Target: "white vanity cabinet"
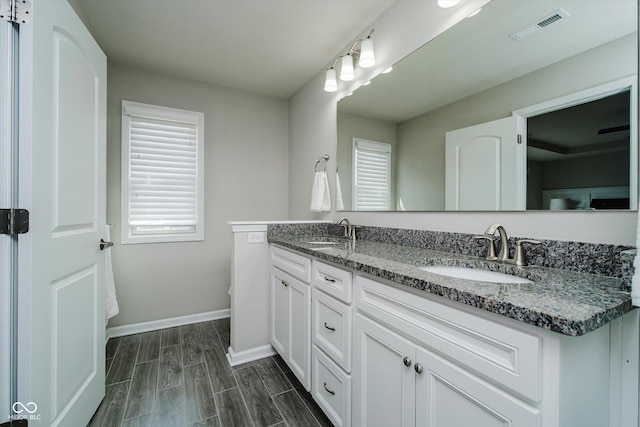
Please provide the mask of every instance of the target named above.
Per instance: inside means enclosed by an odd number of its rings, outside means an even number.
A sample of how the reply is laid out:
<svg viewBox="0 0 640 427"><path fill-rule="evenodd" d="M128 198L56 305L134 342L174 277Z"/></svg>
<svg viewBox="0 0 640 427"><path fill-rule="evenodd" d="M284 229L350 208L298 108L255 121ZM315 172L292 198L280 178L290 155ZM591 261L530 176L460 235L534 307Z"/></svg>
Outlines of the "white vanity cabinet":
<svg viewBox="0 0 640 427"><path fill-rule="evenodd" d="M354 323L354 336L356 340L353 401L354 405L353 424L359 426L481 426L485 427L509 425L522 426L540 426L540 411L523 403L468 372L457 365L420 346L361 314L357 314Z"/></svg>
<svg viewBox="0 0 640 427"><path fill-rule="evenodd" d="M620 365L620 352L613 343L620 341L614 322L581 337L569 337L493 315L442 301L437 297L425 297L390 284L357 275L354 288L353 377L353 409L352 420L354 426L422 426L437 427L473 425L484 426L624 426L616 421L618 408L610 406L611 396L620 390L624 375ZM630 313L629 324L637 323L637 313Z"/></svg>
<svg viewBox="0 0 640 427"><path fill-rule="evenodd" d="M311 269L311 259L278 247L272 246L272 258L270 288L270 340L272 345L285 361L304 387L309 391L311 384L310 376L311 354L311 289L310 285Z"/></svg>
<svg viewBox="0 0 640 427"><path fill-rule="evenodd" d="M272 245L271 251L270 328L271 343L335 426L359 427L418 426L439 427L475 426L562 427L566 426L623 427L637 424L638 368L632 361L638 360L639 310L634 310L586 334L576 337L567 336L386 280L356 272Z"/></svg>
<svg viewBox="0 0 640 427"><path fill-rule="evenodd" d="M352 272L315 260L312 264L312 340L313 344L312 355L312 394L315 400L335 426L351 426L351 405L352 331Z"/></svg>

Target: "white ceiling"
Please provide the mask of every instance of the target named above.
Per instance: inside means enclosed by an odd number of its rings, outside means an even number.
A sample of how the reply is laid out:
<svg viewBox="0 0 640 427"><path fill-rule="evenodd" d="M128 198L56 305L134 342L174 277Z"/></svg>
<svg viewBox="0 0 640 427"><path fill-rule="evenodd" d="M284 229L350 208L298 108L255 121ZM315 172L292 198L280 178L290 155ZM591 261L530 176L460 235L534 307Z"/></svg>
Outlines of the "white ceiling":
<svg viewBox="0 0 640 427"><path fill-rule="evenodd" d="M368 26L396 0L70 0L71 4L84 21L106 54L109 60L186 79L284 98L288 98L332 61L335 55L368 30Z"/></svg>

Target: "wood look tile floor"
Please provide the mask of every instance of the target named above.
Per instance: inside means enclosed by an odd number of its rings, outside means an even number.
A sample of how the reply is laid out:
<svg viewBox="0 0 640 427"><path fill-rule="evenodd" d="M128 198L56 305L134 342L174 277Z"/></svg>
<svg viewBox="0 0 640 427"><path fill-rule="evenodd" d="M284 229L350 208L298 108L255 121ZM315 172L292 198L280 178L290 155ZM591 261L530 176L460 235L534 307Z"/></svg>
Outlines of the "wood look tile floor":
<svg viewBox="0 0 640 427"><path fill-rule="evenodd" d="M106 396L88 425L109 427L140 426L174 427L181 426L332 426L330 422L279 356L270 357L231 368L226 358L226 350L229 346L229 318L110 339L106 349Z"/></svg>

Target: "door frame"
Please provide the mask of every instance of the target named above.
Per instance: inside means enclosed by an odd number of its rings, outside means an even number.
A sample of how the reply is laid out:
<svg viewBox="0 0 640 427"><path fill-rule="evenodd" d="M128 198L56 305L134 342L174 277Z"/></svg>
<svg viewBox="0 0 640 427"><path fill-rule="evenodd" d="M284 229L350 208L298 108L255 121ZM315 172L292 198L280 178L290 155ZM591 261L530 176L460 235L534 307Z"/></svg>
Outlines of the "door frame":
<svg viewBox="0 0 640 427"><path fill-rule="evenodd" d="M637 75L632 75L614 81L576 92L550 100L513 111L512 115L516 117L518 134L522 135L523 148L526 149L528 145L527 136L527 119L532 117L600 99L629 90L630 94L630 171L629 187L630 209L634 210L638 208L638 113L637 105L638 101L638 88ZM524 171L526 171L526 155L524 157ZM524 177L526 189L526 173Z"/></svg>
<svg viewBox="0 0 640 427"><path fill-rule="evenodd" d="M17 47L18 32L14 25L5 20L0 20L0 91L3 95L0 99L0 208L16 208L17 180L15 176L16 150L17 145L15 128L16 122L15 108L16 96L16 89L15 80L16 74L15 51ZM15 401L17 388L15 375L16 355L16 343L17 337L15 320L17 301L16 291L17 281L15 266L17 251L17 237L8 235L0 235L0 378L9 379L0 383L0 423L11 421L11 404Z"/></svg>

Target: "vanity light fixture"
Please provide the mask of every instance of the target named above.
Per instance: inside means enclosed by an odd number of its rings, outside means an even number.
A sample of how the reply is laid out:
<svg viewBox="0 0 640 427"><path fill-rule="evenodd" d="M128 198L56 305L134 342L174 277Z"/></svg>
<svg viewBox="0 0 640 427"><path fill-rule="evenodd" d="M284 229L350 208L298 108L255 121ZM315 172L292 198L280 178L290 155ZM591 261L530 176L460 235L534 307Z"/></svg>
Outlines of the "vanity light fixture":
<svg viewBox="0 0 640 427"><path fill-rule="evenodd" d="M439 7L444 8L449 8L454 6L458 4L461 0L438 0L437 3Z"/></svg>
<svg viewBox="0 0 640 427"><path fill-rule="evenodd" d="M342 56L341 63L340 79L343 81L352 81L355 77L354 64L353 57L350 53L346 55Z"/></svg>
<svg viewBox="0 0 640 427"><path fill-rule="evenodd" d="M338 57L334 60L330 68L326 70L324 90L328 92L335 92L337 89L337 74L335 68L339 60L341 61L340 74L339 76L341 81L352 81L355 77L355 66L356 60L359 67L364 68L369 68L375 66L375 56L373 46L373 42L371 38L374 31L373 28L366 38L356 40L346 54Z"/></svg>

